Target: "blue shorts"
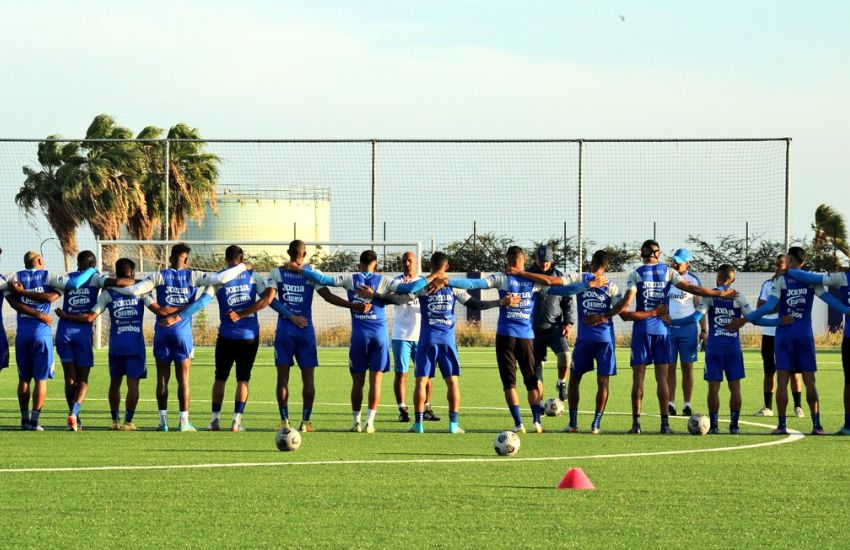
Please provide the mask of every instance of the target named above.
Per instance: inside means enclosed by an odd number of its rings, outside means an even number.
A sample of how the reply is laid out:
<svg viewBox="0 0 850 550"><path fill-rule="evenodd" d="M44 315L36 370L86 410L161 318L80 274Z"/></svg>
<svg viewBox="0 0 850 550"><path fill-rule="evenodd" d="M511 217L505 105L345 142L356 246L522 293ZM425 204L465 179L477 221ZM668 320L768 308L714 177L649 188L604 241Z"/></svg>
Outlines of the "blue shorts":
<svg viewBox="0 0 850 550"><path fill-rule="evenodd" d="M142 379L147 378L146 361L146 357L144 354L140 355L116 355L108 354L108 361L110 377L115 378L119 378L125 376L129 378Z"/></svg>
<svg viewBox="0 0 850 550"><path fill-rule="evenodd" d="M452 376L460 376L460 370L458 352L455 344L431 344L426 346L421 346L417 351L415 362L415 376L433 378L438 366L443 378L448 378Z"/></svg>
<svg viewBox="0 0 850 550"><path fill-rule="evenodd" d="M728 353L713 353L707 350L705 357L704 380L719 382L723 381L724 375L728 381L736 381L745 378L743 354L739 351Z"/></svg>
<svg viewBox="0 0 850 550"><path fill-rule="evenodd" d="M46 325L42 324L33 331L18 332L15 339L16 359L18 369L19 379L27 381L33 379L40 381L54 378L53 357L53 337L51 329Z"/></svg>
<svg viewBox="0 0 850 550"><path fill-rule="evenodd" d="M695 322L690 325L682 327L670 327L668 338L670 349L670 364L675 364L680 361L683 363L693 363L697 361L699 327Z"/></svg>
<svg viewBox="0 0 850 550"><path fill-rule="evenodd" d="M579 340L575 345L573 352L573 359L571 367L571 376L581 376L586 373L594 370L594 362L595 360L599 376L613 376L617 374L614 344L610 342L584 341Z"/></svg>
<svg viewBox="0 0 850 550"><path fill-rule="evenodd" d="M412 341L398 340L392 340L392 349L394 360L394 371L397 373L408 373L411 359L413 358L414 362L418 364L417 355L417 343Z"/></svg>
<svg viewBox="0 0 850 550"><path fill-rule="evenodd" d="M294 365L296 360L299 368L316 368L319 364L317 350L317 343L314 330L303 330L303 334L299 334L277 331L274 344L275 365L286 366L290 366Z"/></svg>
<svg viewBox="0 0 850 550"><path fill-rule="evenodd" d="M374 372L388 372L390 369L390 346L388 336L366 336L359 334L354 334L351 339L351 343L349 351L349 369L352 374L359 374L367 371Z"/></svg>
<svg viewBox="0 0 850 550"><path fill-rule="evenodd" d="M632 367L642 365L665 365L670 363L670 352L669 339L667 335L637 334L633 333L631 345L631 358L630 363Z"/></svg>
<svg viewBox="0 0 850 550"><path fill-rule="evenodd" d="M153 353L156 360L164 362L181 362L193 358L193 341L191 333L183 333L172 331L158 331L154 333L153 349Z"/></svg>
<svg viewBox="0 0 850 550"><path fill-rule="evenodd" d="M57 332L56 339L56 349L60 359L63 364L73 363L75 367L82 368L91 368L94 364L92 333L91 328L87 326L87 329L79 330Z"/></svg>
<svg viewBox="0 0 850 550"><path fill-rule="evenodd" d="M775 350L776 370L780 370L792 372L816 372L817 368L816 364L815 347L813 338L809 337L797 338L786 338L777 336L775 339Z"/></svg>

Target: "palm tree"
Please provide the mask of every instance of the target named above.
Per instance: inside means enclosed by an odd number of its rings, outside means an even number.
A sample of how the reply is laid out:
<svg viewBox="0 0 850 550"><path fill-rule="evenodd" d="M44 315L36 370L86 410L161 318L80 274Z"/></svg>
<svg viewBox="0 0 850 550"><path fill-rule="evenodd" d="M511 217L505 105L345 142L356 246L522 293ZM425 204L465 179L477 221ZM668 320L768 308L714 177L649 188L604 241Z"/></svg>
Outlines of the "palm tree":
<svg viewBox="0 0 850 550"><path fill-rule="evenodd" d="M185 230L189 220L203 221L207 204L215 214L217 210L217 197L216 190L219 173L218 169L221 159L216 154L204 152L205 143L198 141L171 141L169 152L169 237L173 240L178 239ZM185 139L196 140L200 138L199 131L181 122L170 129L167 136L169 140L181 140Z"/></svg>
<svg viewBox="0 0 850 550"><path fill-rule="evenodd" d="M127 221L127 228L129 233L133 238L141 240L150 240L154 238L155 231L161 222L164 198L163 194L165 169L164 144L162 140L163 130L153 126L147 126L136 137L140 140L152 140L148 142L138 142L137 146L144 157L145 169L140 177L141 190L145 198L143 204L134 204Z"/></svg>
<svg viewBox="0 0 850 550"><path fill-rule="evenodd" d="M77 239L76 232L81 219L66 199L66 193L81 158L79 154L79 144L73 142L63 143L55 141L45 141L38 144L37 156L40 169L23 166L23 172L26 177L21 188L14 198L16 202L31 220L40 212L44 215L60 242L66 271L70 269L70 260L77 252ZM55 140L60 136L52 135L46 139Z"/></svg>
<svg viewBox="0 0 850 550"><path fill-rule="evenodd" d="M813 262L822 264L815 269L836 269L840 264L838 252L842 253L845 257L850 257L850 244L848 246L846 225L843 216L829 205L821 204L815 211L815 221L812 227L814 237L812 242L813 256Z"/></svg>

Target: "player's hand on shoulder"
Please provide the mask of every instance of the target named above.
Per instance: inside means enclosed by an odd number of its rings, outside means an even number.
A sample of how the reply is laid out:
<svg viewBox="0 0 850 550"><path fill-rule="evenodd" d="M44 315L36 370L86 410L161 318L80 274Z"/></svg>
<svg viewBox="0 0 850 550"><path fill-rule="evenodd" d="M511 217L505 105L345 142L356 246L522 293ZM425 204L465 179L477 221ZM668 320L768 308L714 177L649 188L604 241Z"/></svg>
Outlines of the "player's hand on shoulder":
<svg viewBox="0 0 850 550"><path fill-rule="evenodd" d="M587 286L590 288L600 288L606 285L608 281L607 277L601 276L595 276L587 282Z"/></svg>
<svg viewBox="0 0 850 550"><path fill-rule="evenodd" d="M23 292L25 290L23 286L19 281L15 280L11 281L9 281L9 287L14 293L19 294Z"/></svg>
<svg viewBox="0 0 850 550"><path fill-rule="evenodd" d="M252 271L253 269L253 265L249 262L243 262L243 263L245 267L246 271Z"/></svg>
<svg viewBox="0 0 850 550"><path fill-rule="evenodd" d="M374 290L371 286L365 285L358 285L355 290L356 294L362 298L373 298L375 294Z"/></svg>
<svg viewBox="0 0 850 550"><path fill-rule="evenodd" d="M718 297L725 299L734 299L738 297L739 295L738 291L734 289L730 288L729 288L720 292L720 296Z"/></svg>

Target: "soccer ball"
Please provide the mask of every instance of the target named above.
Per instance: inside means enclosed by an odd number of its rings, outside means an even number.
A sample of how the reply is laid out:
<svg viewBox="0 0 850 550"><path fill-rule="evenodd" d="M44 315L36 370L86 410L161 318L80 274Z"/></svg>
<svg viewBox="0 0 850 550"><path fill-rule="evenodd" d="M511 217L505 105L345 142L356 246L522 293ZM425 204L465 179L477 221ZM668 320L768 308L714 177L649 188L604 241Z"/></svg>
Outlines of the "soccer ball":
<svg viewBox="0 0 850 550"><path fill-rule="evenodd" d="M504 431L497 434L494 443L494 448L497 454L501 456L513 456L517 454L521 444L520 439L517 434L511 431Z"/></svg>
<svg viewBox="0 0 850 550"><path fill-rule="evenodd" d="M710 421L708 417L700 414L693 414L688 421L688 431L694 435L706 435L710 428Z"/></svg>
<svg viewBox="0 0 850 550"><path fill-rule="evenodd" d="M550 398L545 402L544 407L544 412L546 416L553 417L562 416L564 413L564 405L562 401L556 398Z"/></svg>
<svg viewBox="0 0 850 550"><path fill-rule="evenodd" d="M281 451L295 451L300 448L302 439L300 434L297 430L287 427L282 427L276 434L276 442L277 448Z"/></svg>

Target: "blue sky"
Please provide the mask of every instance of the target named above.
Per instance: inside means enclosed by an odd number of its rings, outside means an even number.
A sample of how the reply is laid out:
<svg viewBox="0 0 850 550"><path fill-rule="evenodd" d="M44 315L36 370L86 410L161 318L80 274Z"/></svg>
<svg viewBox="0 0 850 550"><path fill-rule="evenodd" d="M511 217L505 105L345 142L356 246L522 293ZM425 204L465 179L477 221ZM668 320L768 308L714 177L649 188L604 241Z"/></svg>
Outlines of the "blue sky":
<svg viewBox="0 0 850 550"><path fill-rule="evenodd" d="M850 10L849 2L767 2L434 1L424 2L382 1L334 2L201 1L125 3L85 1L4 2L0 41L0 134L11 137L80 136L93 116L106 111L131 128L187 121L209 137L412 137L701 137L792 136L792 233L804 234L817 204L828 201L850 216L850 168L846 160L850 131L850 35L846 31Z"/></svg>

